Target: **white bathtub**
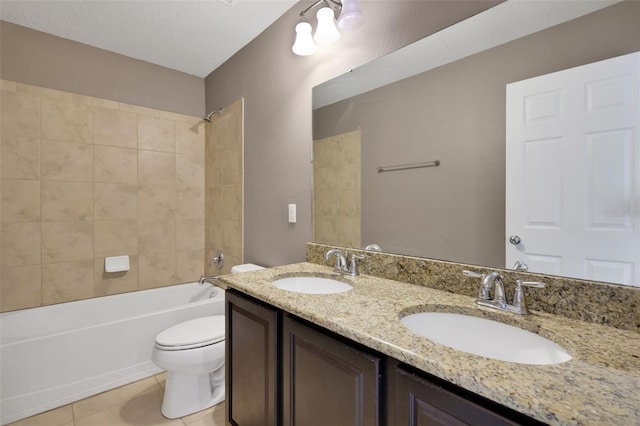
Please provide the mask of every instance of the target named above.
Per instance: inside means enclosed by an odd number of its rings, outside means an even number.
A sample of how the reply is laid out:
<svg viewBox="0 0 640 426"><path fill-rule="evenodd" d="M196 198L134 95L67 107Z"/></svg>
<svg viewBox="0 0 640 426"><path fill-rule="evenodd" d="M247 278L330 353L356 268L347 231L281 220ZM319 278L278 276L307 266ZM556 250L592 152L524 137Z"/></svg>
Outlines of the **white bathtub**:
<svg viewBox="0 0 640 426"><path fill-rule="evenodd" d="M208 284L189 283L167 287L4 313L0 315L0 398L0 421L2 425L162 372L150 361L156 335L170 326L186 320L204 316L224 314L224 290Z"/></svg>

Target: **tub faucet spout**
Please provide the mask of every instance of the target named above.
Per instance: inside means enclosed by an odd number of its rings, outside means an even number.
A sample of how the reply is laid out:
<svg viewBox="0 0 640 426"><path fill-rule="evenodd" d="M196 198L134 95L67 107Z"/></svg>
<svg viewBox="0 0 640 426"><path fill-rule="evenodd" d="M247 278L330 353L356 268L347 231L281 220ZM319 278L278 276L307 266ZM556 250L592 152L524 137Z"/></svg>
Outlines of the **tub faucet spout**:
<svg viewBox="0 0 640 426"><path fill-rule="evenodd" d="M199 280L199 284L202 285L210 280L217 280L219 277L219 275L215 275L209 276L202 275Z"/></svg>

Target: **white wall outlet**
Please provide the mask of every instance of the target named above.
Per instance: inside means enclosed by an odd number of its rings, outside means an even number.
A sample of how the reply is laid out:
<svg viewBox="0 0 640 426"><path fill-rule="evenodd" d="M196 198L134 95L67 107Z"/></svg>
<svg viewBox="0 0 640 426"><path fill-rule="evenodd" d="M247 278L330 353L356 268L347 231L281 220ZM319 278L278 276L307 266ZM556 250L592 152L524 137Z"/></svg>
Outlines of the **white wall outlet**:
<svg viewBox="0 0 640 426"><path fill-rule="evenodd" d="M288 222L291 223L296 223L296 204L288 204Z"/></svg>

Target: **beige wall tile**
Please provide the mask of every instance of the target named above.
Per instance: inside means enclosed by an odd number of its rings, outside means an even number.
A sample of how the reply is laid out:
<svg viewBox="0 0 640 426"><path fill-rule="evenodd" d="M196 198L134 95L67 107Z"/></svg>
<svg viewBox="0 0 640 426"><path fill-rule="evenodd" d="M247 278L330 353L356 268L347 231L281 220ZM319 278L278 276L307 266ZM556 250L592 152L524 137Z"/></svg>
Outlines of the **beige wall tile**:
<svg viewBox="0 0 640 426"><path fill-rule="evenodd" d="M88 221L93 220L93 186L91 183L79 182L67 182L45 181L42 184L42 220L45 222L57 222Z"/></svg>
<svg viewBox="0 0 640 426"><path fill-rule="evenodd" d="M42 301L41 292L41 265L32 265L30 266L4 267L2 270L2 284L0 287L0 309L2 312L40 306Z"/></svg>
<svg viewBox="0 0 640 426"><path fill-rule="evenodd" d="M2 153L2 178L36 180L40 178L40 142L39 138L19 136L3 138L1 147Z"/></svg>
<svg viewBox="0 0 640 426"><path fill-rule="evenodd" d="M185 250L200 249L205 247L204 230L204 219L195 219L191 220L176 220L176 250Z"/></svg>
<svg viewBox="0 0 640 426"><path fill-rule="evenodd" d="M224 246L223 251L234 257L242 257L242 225L240 221L234 220L225 220L223 223L223 242Z"/></svg>
<svg viewBox="0 0 640 426"><path fill-rule="evenodd" d="M10 92L16 92L17 90L17 83L12 81L6 80L1 80L0 78L0 90Z"/></svg>
<svg viewBox="0 0 640 426"><path fill-rule="evenodd" d="M16 93L4 92L0 95L1 109L1 132L3 140L22 136L32 138L40 138L40 102L38 98L28 95Z"/></svg>
<svg viewBox="0 0 640 426"><path fill-rule="evenodd" d="M177 283L176 262L176 255L175 251L170 251L166 252L159 252L143 254L139 254L139 289L146 289L160 287L170 285Z"/></svg>
<svg viewBox="0 0 640 426"><path fill-rule="evenodd" d="M314 242L317 242L321 244L337 244L338 238L335 222L333 217L320 217L316 216L314 222Z"/></svg>
<svg viewBox="0 0 640 426"><path fill-rule="evenodd" d="M41 176L43 180L71 181L82 182L92 182L93 178L93 146L85 144L72 142L63 142L48 140L43 140L41 147Z"/></svg>
<svg viewBox="0 0 640 426"><path fill-rule="evenodd" d="M139 253L147 254L149 253L170 251L175 252L176 248L176 224L174 219L169 220L147 221L138 222Z"/></svg>
<svg viewBox="0 0 640 426"><path fill-rule="evenodd" d="M2 268L10 266L16 266L37 265L41 263L42 226L41 223L18 223L14 224L3 224L2 229Z"/></svg>
<svg viewBox="0 0 640 426"><path fill-rule="evenodd" d="M128 221L96 221L94 226L95 232L95 258L103 258L109 256L133 255L138 253L138 223L134 220Z"/></svg>
<svg viewBox="0 0 640 426"><path fill-rule="evenodd" d="M125 148L95 145L94 148L94 178L95 182L113 183L123 183L136 184L138 180L137 150Z"/></svg>
<svg viewBox="0 0 640 426"><path fill-rule="evenodd" d="M138 190L138 217L140 221L162 220L176 217L175 214L177 195L176 190L174 186L140 186Z"/></svg>
<svg viewBox="0 0 640 426"><path fill-rule="evenodd" d="M29 180L16 180L2 179L1 196L2 207L1 212L2 221L6 223L27 222L35 222L40 221L40 182Z"/></svg>
<svg viewBox="0 0 640 426"><path fill-rule="evenodd" d="M143 115L158 118L174 121L189 123L193 125L202 120L202 118L198 117L190 116L172 112L148 108L130 104L120 103L120 110L125 111L132 112Z"/></svg>
<svg viewBox="0 0 640 426"><path fill-rule="evenodd" d="M222 117L224 138L222 140L222 145L224 149L229 148L237 148L242 142L242 116L241 107L234 104L223 109Z"/></svg>
<svg viewBox="0 0 640 426"><path fill-rule="evenodd" d="M116 110L101 108L95 108L93 112L93 144L115 146L137 149L137 115L134 113Z"/></svg>
<svg viewBox="0 0 640 426"><path fill-rule="evenodd" d="M224 186L222 196L222 220L230 220L234 219L237 220L241 219L242 215L242 200L239 185L231 185L229 186Z"/></svg>
<svg viewBox="0 0 640 426"><path fill-rule="evenodd" d="M136 185L95 183L94 188L94 197L95 221L112 220L135 220L138 216L138 186Z"/></svg>
<svg viewBox="0 0 640 426"><path fill-rule="evenodd" d="M27 418L11 424L11 426L66 426L70 423L73 423L73 414L71 405L67 405L37 415L32 417Z"/></svg>
<svg viewBox="0 0 640 426"><path fill-rule="evenodd" d="M119 109L119 103L114 101L86 96L47 88L20 83L17 83L17 90L18 92L51 99L63 102L79 104L104 108Z"/></svg>
<svg viewBox="0 0 640 426"><path fill-rule="evenodd" d="M183 219L204 219L205 215L205 193L204 188L185 188L177 192L176 218Z"/></svg>
<svg viewBox="0 0 640 426"><path fill-rule="evenodd" d="M50 139L62 141L72 141L92 144L92 122L93 124L92 109L88 106L79 104L63 102L46 98L41 98L41 130L43 139Z"/></svg>
<svg viewBox="0 0 640 426"><path fill-rule="evenodd" d="M223 150L222 152L223 156L222 163L223 185L233 185L241 183L242 173L242 163L241 150L237 148Z"/></svg>
<svg viewBox="0 0 640 426"><path fill-rule="evenodd" d="M142 115L138 115L138 149L159 151L175 153L175 121Z"/></svg>
<svg viewBox="0 0 640 426"><path fill-rule="evenodd" d="M194 155L204 157L205 124L206 122L202 120L195 124L177 122L175 123L176 153Z"/></svg>
<svg viewBox="0 0 640 426"><path fill-rule="evenodd" d="M43 284L42 289L43 304L51 304L84 299L94 297L94 259L76 261L46 264L42 265L42 280Z"/></svg>
<svg viewBox="0 0 640 426"><path fill-rule="evenodd" d="M42 255L43 263L61 262L88 259L93 259L94 241L94 226L93 222L68 222L66 223L44 223L42 226Z"/></svg>
<svg viewBox="0 0 640 426"><path fill-rule="evenodd" d="M320 189L314 188L314 214L316 217L321 216L333 216L337 215L339 210L339 206L335 198L335 193L325 189Z"/></svg>
<svg viewBox="0 0 640 426"><path fill-rule="evenodd" d="M204 272L204 248L201 249L180 251L176 251L177 273L177 281L180 283L193 282L197 281Z"/></svg>
<svg viewBox="0 0 640 426"><path fill-rule="evenodd" d="M175 185L175 154L151 151L144 151L138 150L138 183L144 185Z"/></svg>
<svg viewBox="0 0 640 426"><path fill-rule="evenodd" d="M94 268L95 273L94 278L94 295L96 297L135 291L138 289L138 259L137 255L129 256L130 270L125 272L110 273L106 273L104 269L105 258L95 259Z"/></svg>
<svg viewBox="0 0 640 426"><path fill-rule="evenodd" d="M201 156L177 154L176 157L176 185L178 189L191 188L204 188L204 177L205 173L204 168L204 158Z"/></svg>
<svg viewBox="0 0 640 426"><path fill-rule="evenodd" d="M17 83L17 92L24 94L28 94L37 97L42 97L47 98L61 102L72 103L74 102L74 96L78 96L71 93L53 89L37 86L21 83Z"/></svg>

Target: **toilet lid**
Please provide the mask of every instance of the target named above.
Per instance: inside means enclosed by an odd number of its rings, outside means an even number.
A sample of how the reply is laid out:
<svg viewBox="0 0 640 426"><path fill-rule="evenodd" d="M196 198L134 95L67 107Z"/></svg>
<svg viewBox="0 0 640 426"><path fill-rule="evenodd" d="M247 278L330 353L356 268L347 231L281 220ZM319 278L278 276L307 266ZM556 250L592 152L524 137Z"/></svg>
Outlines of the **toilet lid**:
<svg viewBox="0 0 640 426"><path fill-rule="evenodd" d="M156 338L156 344L165 347L183 347L187 346L192 347L202 346L224 340L225 334L225 319L224 315L213 316L203 317L187 321L173 326L158 334Z"/></svg>

